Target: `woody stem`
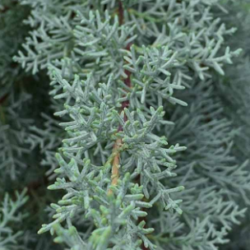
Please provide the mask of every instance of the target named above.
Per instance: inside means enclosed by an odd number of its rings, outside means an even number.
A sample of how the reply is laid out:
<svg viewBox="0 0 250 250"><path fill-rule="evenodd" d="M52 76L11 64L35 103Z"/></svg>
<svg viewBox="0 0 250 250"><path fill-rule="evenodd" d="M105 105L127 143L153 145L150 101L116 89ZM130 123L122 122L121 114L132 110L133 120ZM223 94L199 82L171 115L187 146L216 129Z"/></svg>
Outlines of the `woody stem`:
<svg viewBox="0 0 250 250"><path fill-rule="evenodd" d="M113 148L113 152L114 156L112 164L112 168L111 183L112 186L116 186L118 182L119 178L119 172L120 158L120 154L119 149L122 145L123 143L121 138L117 138ZM124 16L124 12L123 5L121 1L119 1L118 12L119 20L119 24L122 25L123 23ZM125 71L127 77L128 78L124 79L124 83L129 87L131 87L131 83L130 76L131 73L126 70ZM120 113L121 112L127 107L129 106L129 101L123 101ZM123 129L121 125L120 125L118 129L119 132L124 130ZM131 44L128 44L126 47L127 50L129 50L131 46ZM111 193L112 195L112 191L110 188L108 191L109 196ZM127 119L126 115L124 115L124 121L128 120Z"/></svg>

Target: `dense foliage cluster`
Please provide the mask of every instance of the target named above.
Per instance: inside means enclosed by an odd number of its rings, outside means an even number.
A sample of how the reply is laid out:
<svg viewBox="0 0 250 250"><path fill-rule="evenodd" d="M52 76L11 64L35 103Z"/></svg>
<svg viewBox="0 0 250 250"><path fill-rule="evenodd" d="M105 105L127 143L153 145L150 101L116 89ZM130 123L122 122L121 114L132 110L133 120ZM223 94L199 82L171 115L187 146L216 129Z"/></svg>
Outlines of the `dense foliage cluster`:
<svg viewBox="0 0 250 250"><path fill-rule="evenodd" d="M9 250L15 249L130 250L148 249L191 250L248 250L250 244L248 235L250 223L246 210L250 205L250 119L249 98L250 93L249 76L249 20L250 2L246 0L91 0L0 0L0 143L0 249Z"/></svg>

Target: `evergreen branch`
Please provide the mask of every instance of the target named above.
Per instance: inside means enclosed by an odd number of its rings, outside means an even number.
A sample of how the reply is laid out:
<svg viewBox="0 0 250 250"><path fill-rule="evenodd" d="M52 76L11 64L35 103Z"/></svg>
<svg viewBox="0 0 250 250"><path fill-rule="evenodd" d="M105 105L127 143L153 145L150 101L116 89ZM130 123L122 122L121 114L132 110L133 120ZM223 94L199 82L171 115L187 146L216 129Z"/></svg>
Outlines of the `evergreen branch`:
<svg viewBox="0 0 250 250"><path fill-rule="evenodd" d="M224 64L232 63L232 59L237 53L225 48L227 34L233 34L233 29L227 30L224 24L214 17L212 5L216 6L219 1L164 1L133 0L123 1L103 0L83 1L73 0L63 1L19 0L33 7L32 15L27 21L34 29L25 45L25 53L20 52L18 59L28 71L36 72L50 65L49 70L53 88L51 92L55 99L54 107L56 114L63 120L59 125L65 129L64 135L49 129L48 134L59 140L63 139L62 144L50 143L56 148L61 147L52 171L57 167L55 174L59 176L49 189L62 189L68 193L57 203L52 205L55 215L52 223L42 226L41 233L48 231L58 236L54 240L59 243L65 243L69 248L98 250L115 249L127 250L148 249L185 249L196 250L200 247L205 250L212 249L226 242L226 236L233 223L237 223L244 211L237 208L234 199L236 190L247 196L249 179L245 171L246 164L234 171L237 167L231 165L232 158L231 153L232 143L229 123L221 116L220 107L209 88L213 83L215 72L224 75ZM186 149L178 144L188 146L189 153L177 153ZM182 211L179 205L183 201L184 212L181 218ZM227 179L237 184L232 187ZM187 102L191 106L183 108L175 106L187 106ZM184 189L182 185L186 187L186 191L178 193ZM196 89L196 85L205 87ZM53 159L53 150L49 156ZM32 137L32 144L36 145Z"/></svg>

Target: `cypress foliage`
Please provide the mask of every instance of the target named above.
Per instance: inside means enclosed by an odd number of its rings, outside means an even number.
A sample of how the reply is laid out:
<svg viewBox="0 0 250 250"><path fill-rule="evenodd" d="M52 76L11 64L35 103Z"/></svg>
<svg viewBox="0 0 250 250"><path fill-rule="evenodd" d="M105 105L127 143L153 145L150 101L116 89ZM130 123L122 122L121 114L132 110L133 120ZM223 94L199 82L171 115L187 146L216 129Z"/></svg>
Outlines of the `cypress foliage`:
<svg viewBox="0 0 250 250"><path fill-rule="evenodd" d="M0 199L2 203L0 217L0 249L35 249L109 250L169 249L174 250L249 249L246 233L250 223L241 224L250 203L249 145L248 70L248 23L249 1L192 0L118 0L64 0L14 0L1 2L1 42L0 77L1 81L0 106L0 161L1 177ZM9 197L16 190L23 190L26 186L26 191L16 192L16 197ZM17 226L14 222L22 222L25 226ZM239 232L235 238L234 229Z"/></svg>

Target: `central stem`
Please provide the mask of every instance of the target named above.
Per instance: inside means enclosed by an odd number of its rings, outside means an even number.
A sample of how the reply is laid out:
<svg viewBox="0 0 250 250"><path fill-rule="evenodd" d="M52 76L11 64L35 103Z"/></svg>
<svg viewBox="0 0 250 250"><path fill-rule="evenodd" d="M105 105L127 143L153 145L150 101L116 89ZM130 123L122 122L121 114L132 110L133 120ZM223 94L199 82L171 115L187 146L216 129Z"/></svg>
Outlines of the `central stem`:
<svg viewBox="0 0 250 250"><path fill-rule="evenodd" d="M117 138L114 145L113 149L114 159L113 157L112 167L111 184L112 186L116 186L118 182L119 178L120 155L120 150L119 150L123 143L121 138ZM119 19L119 25L122 25L124 20L124 12L123 5L121 1L119 1L118 13ZM124 79L124 82L130 89L131 85L131 80L130 78L131 74L132 73L127 70L125 70L125 74L127 75L127 78ZM120 114L125 108L129 107L129 100L127 100L122 102ZM119 125L118 132L124 131L122 125ZM126 47L127 51L128 49L129 51L132 44L130 42ZM110 195L114 192L110 189L108 191L109 196ZM127 121L127 117L124 113L124 120L125 122Z"/></svg>
<svg viewBox="0 0 250 250"><path fill-rule="evenodd" d="M122 147L123 143L121 138L117 138L114 145L113 150L114 157L112 163L112 165L111 186L117 186L119 178L120 157L120 148ZM122 1L119 1L118 12L119 19L119 23L120 27L123 24L124 20L124 10ZM124 80L125 85L131 88L131 72L127 70L125 70L126 77ZM121 109L120 113L121 113L125 110L124 109L129 107L129 100L126 100L122 102ZM128 43L126 47L126 51L131 49L132 43ZM119 125L118 132L124 131L122 125ZM148 250L148 248L142 243L141 247L142 249L143 250ZM112 195L114 193L113 192L110 188L108 191L108 195ZM123 116L125 118L123 118L125 122L127 121L127 117L125 113ZM141 221L139 218L139 222Z"/></svg>

